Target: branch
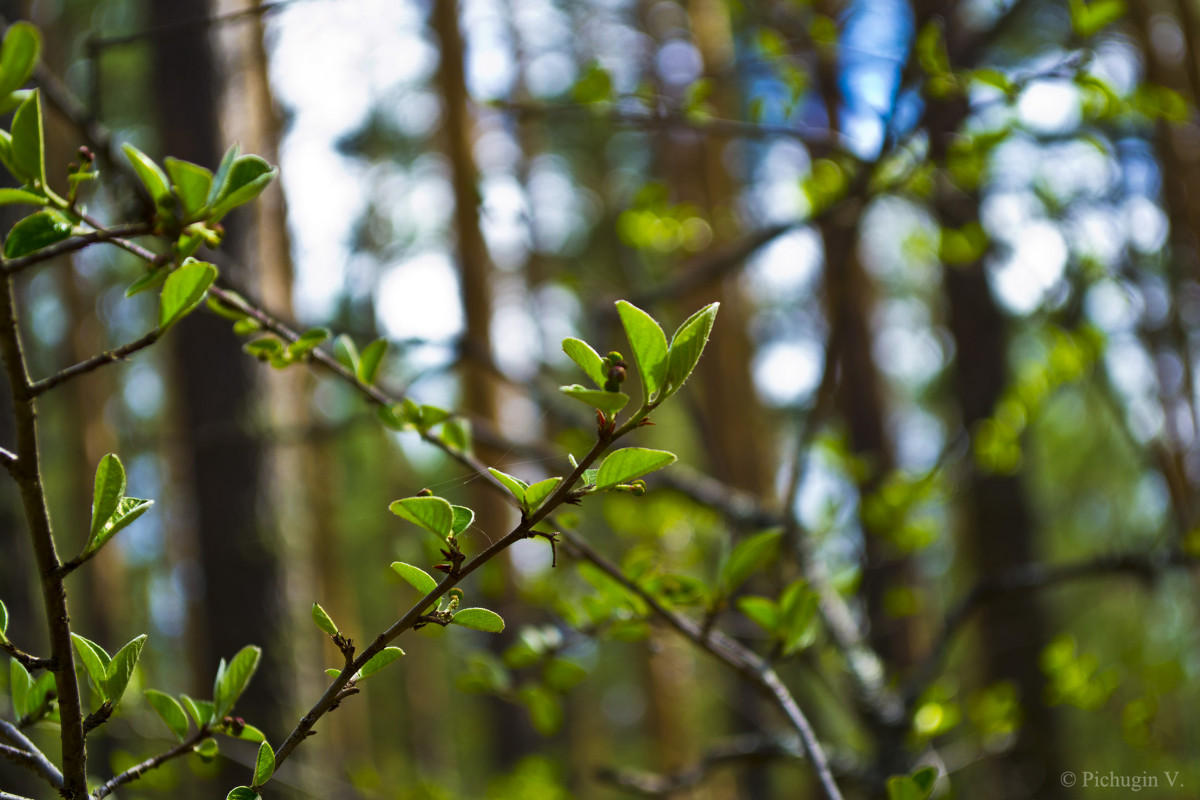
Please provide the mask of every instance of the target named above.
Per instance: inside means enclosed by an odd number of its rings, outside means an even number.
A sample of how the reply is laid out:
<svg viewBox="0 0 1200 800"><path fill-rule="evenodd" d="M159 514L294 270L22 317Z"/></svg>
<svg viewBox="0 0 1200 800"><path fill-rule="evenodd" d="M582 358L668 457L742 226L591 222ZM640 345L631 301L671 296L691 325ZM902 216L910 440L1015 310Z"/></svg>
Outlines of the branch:
<svg viewBox="0 0 1200 800"><path fill-rule="evenodd" d="M24 256L0 261L0 268L6 275L14 275L27 268L47 261L65 254L78 251L98 243L111 242L122 237L129 237L147 235L153 232L154 228L151 223L133 223L107 228L95 224L96 229L43 248Z"/></svg>
<svg viewBox="0 0 1200 800"><path fill-rule="evenodd" d="M1106 555L1060 564L1032 564L1012 569L981 581L947 614L939 636L908 682L904 691L905 705L910 708L932 680L952 641L974 614L985 605L1008 594L1023 591L1036 591L1062 584L1092 578L1109 577L1126 574L1151 585L1169 570L1200 565L1200 557L1178 551L1163 553L1130 553Z"/></svg>
<svg viewBox="0 0 1200 800"><path fill-rule="evenodd" d="M33 383L30 388L31 396L36 397L71 379L94 371L104 366L125 358L157 342L162 334L162 329L155 329L137 339L113 349L99 354Z"/></svg>
<svg viewBox="0 0 1200 800"><path fill-rule="evenodd" d="M82 723L83 717L70 633L70 616L40 471L36 411L15 310L12 277L10 273L0 278L0 346L12 396L16 434L16 461L8 468L17 484L39 573L50 644L61 723L60 732L64 782L62 795L69 800L77 800L87 795L86 749Z"/></svg>
<svg viewBox="0 0 1200 800"><path fill-rule="evenodd" d="M61 790L63 786L63 776L50 760L14 725L4 720L0 720L0 738L5 739L11 745L0 745L6 758L36 773L50 784L53 788Z"/></svg>
<svg viewBox="0 0 1200 800"><path fill-rule="evenodd" d="M139 778L144 774L175 758L186 755L200 742L213 736L206 726L200 728L198 732L185 741L158 755L144 761L126 770L103 784L92 791L90 797L96 800L106 797L118 788Z"/></svg>
<svg viewBox="0 0 1200 800"><path fill-rule="evenodd" d="M491 106L513 115L522 121L547 117L575 115L635 128L655 130L688 130L722 137L759 139L766 138L788 138L802 142L812 150L816 158L837 149L849 149L841 137L823 128L782 124L759 123L747 121L690 115L682 111L665 109L643 110L571 103L525 103L498 101Z"/></svg>
<svg viewBox="0 0 1200 800"><path fill-rule="evenodd" d="M0 640L0 651L3 651L30 671L37 669L53 669L55 662L51 659L38 657L23 651L7 640Z"/></svg>
<svg viewBox="0 0 1200 800"><path fill-rule="evenodd" d="M713 747L703 754L697 762L670 773L662 774L608 767L596 770L596 778L623 789L648 796L670 796L700 784L710 772L720 767L741 762L759 762L778 759L792 760L803 759L804 755L797 742L789 742L756 736L743 736L734 738Z"/></svg>
<svg viewBox="0 0 1200 800"><path fill-rule="evenodd" d="M560 530L566 545L580 557L590 562L644 601L664 621L696 645L738 673L772 700L785 715L800 738L802 747L819 779L825 796L830 800L841 800L842 795L832 774L828 760L808 720L786 687L772 668L761 658L747 647L717 630L704 628L692 620L668 609L636 583L627 578L622 571L591 547L583 538L568 530Z"/></svg>

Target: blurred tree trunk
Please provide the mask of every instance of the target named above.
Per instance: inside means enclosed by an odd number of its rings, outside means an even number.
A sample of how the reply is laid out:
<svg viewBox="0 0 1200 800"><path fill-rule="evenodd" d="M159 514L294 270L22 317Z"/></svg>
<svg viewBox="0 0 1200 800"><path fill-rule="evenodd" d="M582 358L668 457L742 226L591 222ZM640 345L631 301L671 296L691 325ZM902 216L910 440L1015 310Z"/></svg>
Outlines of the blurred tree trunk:
<svg viewBox="0 0 1200 800"><path fill-rule="evenodd" d="M244 356L227 320L202 312L189 316L167 337L181 391L176 403L182 418L179 456L188 478L197 551L204 580L204 618L200 620L193 682L201 697L208 695L218 659L230 657L247 644L264 646L263 675L286 675L291 667L275 646L279 640L279 571L275 544L260 523L259 508L264 458L262 446L250 428L257 385L252 374L259 366ZM215 64L208 26L187 25L153 37L153 88L162 152L212 168L219 160ZM274 726L283 716L285 682L263 680L252 685L237 709L251 723ZM150 24L158 28L211 15L206 0L180 0L151 4ZM246 283L250 276L227 266L224 271L237 283ZM236 216L228 221L232 241L239 241L239 220Z"/></svg>
<svg viewBox="0 0 1200 800"><path fill-rule="evenodd" d="M470 414L500 429L497 378L493 375L491 332L493 298L490 258L480 225L480 202L479 173L473 152L474 140L471 105L465 78L466 52L459 20L460 7L456 0L441 0L432 4L430 24L440 46L440 61L436 80L443 104L442 140L451 164L451 179L455 204L453 219L465 329L461 345L461 404ZM526 714L499 699L488 701L498 764L508 767L538 746ZM469 502L476 514L476 524L491 541L509 532L516 517L513 508L482 482L473 482ZM526 612L515 596L507 554L497 560L502 590L497 609L513 631L517 630ZM482 446L477 454L485 464L497 465L503 454ZM491 642L494 650L502 649L507 637Z"/></svg>
<svg viewBox="0 0 1200 800"><path fill-rule="evenodd" d="M989 681L1012 680L1020 692L1023 716L1019 738L997 772L996 797L1031 796L1050 798L1062 796L1056 717L1043 701L1045 678L1040 667L1039 656L1048 639L1046 618L1035 592L1009 595L1003 604L984 605L978 618L984 672ZM1010 379L1008 371L1006 321L990 290L983 256L970 264L944 266L943 283L948 303L948 327L955 343L954 386L964 428L972 434L980 422L992 415ZM968 524L965 546L977 579L983 580L1037 560L1037 522L1018 476L981 471L973 460L962 502ZM944 168L948 149L957 138L970 110L965 98L954 94L944 98L928 98L927 122L931 163ZM939 176L932 207L940 225L950 230L979 223L980 197L976 188L956 186L948 173ZM964 30L947 31L947 48L956 69L978 62L981 49Z"/></svg>

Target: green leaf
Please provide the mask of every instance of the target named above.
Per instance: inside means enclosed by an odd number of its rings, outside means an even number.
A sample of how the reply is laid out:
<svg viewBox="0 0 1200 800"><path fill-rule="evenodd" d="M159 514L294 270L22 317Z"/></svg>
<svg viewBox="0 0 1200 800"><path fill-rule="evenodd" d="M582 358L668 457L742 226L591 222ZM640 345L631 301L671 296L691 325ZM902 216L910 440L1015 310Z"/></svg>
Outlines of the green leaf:
<svg viewBox="0 0 1200 800"><path fill-rule="evenodd" d="M610 416L620 411L629 401L629 396L621 392L609 392L601 390L588 389L580 385L574 385L560 387L560 391L567 395L601 411Z"/></svg>
<svg viewBox="0 0 1200 800"><path fill-rule="evenodd" d="M210 738L203 741L194 746L193 750L201 759L205 763L209 763L215 759L219 752L219 745L215 740Z"/></svg>
<svg viewBox="0 0 1200 800"><path fill-rule="evenodd" d="M402 562L392 562L391 569L424 596L436 589L438 583L433 577L418 567Z"/></svg>
<svg viewBox="0 0 1200 800"><path fill-rule="evenodd" d="M29 22L19 21L9 26L4 36L3 43L0 47L0 95L8 95L27 83L33 72L39 57L42 45L42 38L38 29Z"/></svg>
<svg viewBox="0 0 1200 800"><path fill-rule="evenodd" d="M563 340L562 349L585 373L595 384L598 388L603 386L608 378L604 360L592 347L582 340L570 337Z"/></svg>
<svg viewBox="0 0 1200 800"><path fill-rule="evenodd" d="M894 776L889 778L886 785L888 800L927 800L932 794L939 773L935 767L926 767L906 776Z"/></svg>
<svg viewBox="0 0 1200 800"><path fill-rule="evenodd" d="M72 224L57 211L41 211L26 217L15 224L9 232L4 244L4 257L11 259L30 254L69 238L73 230Z"/></svg>
<svg viewBox="0 0 1200 800"><path fill-rule="evenodd" d="M266 741L266 737L261 730L252 725L244 724L239 729L237 733L235 734L228 730L222 732L234 738L255 743L260 743Z"/></svg>
<svg viewBox="0 0 1200 800"><path fill-rule="evenodd" d="M122 149L149 195L156 205L164 205L171 203L170 180L167 174L154 160L130 143L124 143Z"/></svg>
<svg viewBox="0 0 1200 800"><path fill-rule="evenodd" d="M1112 23L1120 19L1126 12L1127 8L1124 0L1093 0L1089 3L1084 0L1071 0L1070 5L1071 23L1076 34L1081 38L1086 39L1090 38Z"/></svg>
<svg viewBox="0 0 1200 800"><path fill-rule="evenodd" d="M404 651L397 647L387 647L370 658L363 666L359 672L356 680L363 680L378 672L399 658L404 655Z"/></svg>
<svg viewBox="0 0 1200 800"><path fill-rule="evenodd" d="M524 503L527 510L532 513L538 509L541 505L557 488L562 479L561 477L554 477L540 481L529 486L526 492Z"/></svg>
<svg viewBox="0 0 1200 800"><path fill-rule="evenodd" d="M336 625L326 611L319 604L314 602L311 609L311 616L315 624L324 632L332 636L338 635L339 631Z"/></svg>
<svg viewBox="0 0 1200 800"><path fill-rule="evenodd" d="M574 662L561 658L552 658L544 665L542 674L545 685L554 691L565 692L576 686L586 678L588 673L584 667Z"/></svg>
<svg viewBox="0 0 1200 800"><path fill-rule="evenodd" d="M678 328L673 337L669 349L667 374L662 396L669 396L679 389L695 369L709 338L720 303L712 303L695 313Z"/></svg>
<svg viewBox="0 0 1200 800"><path fill-rule="evenodd" d="M182 706L171 696L163 692L152 689L147 689L142 693L151 706L171 731L181 742L185 740L189 729L188 719Z"/></svg>
<svg viewBox="0 0 1200 800"><path fill-rule="evenodd" d="M244 691L260 662L262 650L258 647L251 645L245 647L236 654L225 669L219 671L214 687L214 721L219 720L228 714Z"/></svg>
<svg viewBox="0 0 1200 800"><path fill-rule="evenodd" d="M636 362L642 381L647 402L658 392L666 378L668 362L668 346L665 334L657 322L643 310L621 299L616 305Z"/></svg>
<svg viewBox="0 0 1200 800"><path fill-rule="evenodd" d="M99 535L104 526L115 513L126 489L126 473L118 456L110 453L101 459L95 472L91 527L88 545Z"/></svg>
<svg viewBox="0 0 1200 800"><path fill-rule="evenodd" d="M431 496L405 498L394 502L389 507L391 512L433 533L443 539L450 533L454 516L450 503L443 498Z"/></svg>
<svg viewBox="0 0 1200 800"><path fill-rule="evenodd" d="M234 163L240 155L240 146L234 143L224 154L215 174L206 204L210 206L225 192Z"/></svg>
<svg viewBox="0 0 1200 800"><path fill-rule="evenodd" d="M263 741L260 745L257 753L254 770L254 778L253 783L255 787L260 787L268 781L274 773L275 767L275 760L274 753L268 742Z"/></svg>
<svg viewBox="0 0 1200 800"><path fill-rule="evenodd" d="M196 164L167 156L164 160L165 168L175 192L182 202L186 217L190 219L198 217L206 202L208 194L211 189L213 178L212 172L206 168Z"/></svg>
<svg viewBox="0 0 1200 800"><path fill-rule="evenodd" d="M451 532L456 536L460 534L470 526L474 519L474 512L469 508L452 504L453 521L451 527Z"/></svg>
<svg viewBox="0 0 1200 800"><path fill-rule="evenodd" d="M260 800L261 796L250 787L242 786L238 786L231 790L227 795L226 800ZM206 759L205 755L200 752L198 744L197 751L202 759L211 760L211 757L216 755L216 748L214 747L212 754Z"/></svg>
<svg viewBox="0 0 1200 800"><path fill-rule="evenodd" d="M544 687L536 686L526 686L519 692L519 698L529 712L531 721L535 729L543 736L551 736L560 729L563 719L563 713L559 700Z"/></svg>
<svg viewBox="0 0 1200 800"><path fill-rule="evenodd" d="M115 654L106 670L104 682L104 695L115 705L120 701L131 678L145 643L147 637L144 633L128 643Z"/></svg>
<svg viewBox="0 0 1200 800"><path fill-rule="evenodd" d="M373 341L362 351L360 363L355 371L360 381L367 385L374 385L376 381L389 345L386 339L381 338Z"/></svg>
<svg viewBox="0 0 1200 800"><path fill-rule="evenodd" d="M231 210L252 200L272 181L277 173L265 160L257 156L249 155L236 158L230 167L227 178L216 201L212 206L210 212L210 220L218 221Z"/></svg>
<svg viewBox="0 0 1200 800"><path fill-rule="evenodd" d="M671 464L677 459L672 452L635 447L618 450L606 457L599 469L596 479L596 491L602 491L627 482Z"/></svg>
<svg viewBox="0 0 1200 800"><path fill-rule="evenodd" d="M735 605L743 614L769 633L773 634L779 629L780 617L780 610L777 604L769 598L765 597L747 595L738 598Z"/></svg>
<svg viewBox="0 0 1200 800"><path fill-rule="evenodd" d="M938 777L938 769L932 766L928 766L917 770L910 775L910 778L923 793L922 800L931 796Z"/></svg>
<svg viewBox="0 0 1200 800"><path fill-rule="evenodd" d="M136 520L154 505L154 501L150 500L128 497L123 497L119 502L116 510L110 518L102 527L98 535L85 547L83 554L86 555L101 548L119 532Z"/></svg>
<svg viewBox="0 0 1200 800"><path fill-rule="evenodd" d="M357 376L361 368L361 358L358 349L353 340L348 334L341 334L336 337L334 344L335 354L340 363L341 363Z"/></svg>
<svg viewBox="0 0 1200 800"><path fill-rule="evenodd" d="M8 614L7 609L2 600L0 600L0 642L7 642L8 640L6 636L8 621Z"/></svg>
<svg viewBox="0 0 1200 800"><path fill-rule="evenodd" d="M502 485L510 491L523 506L525 503L527 491L529 487L525 482L515 477L494 468L489 467L488 470Z"/></svg>
<svg viewBox="0 0 1200 800"><path fill-rule="evenodd" d="M768 530L748 537L734 547L720 569L719 582L726 597L743 583L756 571L760 569L774 556L782 534L776 530Z"/></svg>
<svg viewBox="0 0 1200 800"><path fill-rule="evenodd" d="M46 186L46 173L44 159L44 134L40 101L40 92L35 90L18 108L14 115L11 130L11 159L16 171L16 177L32 184L39 189Z"/></svg>
<svg viewBox="0 0 1200 800"><path fill-rule="evenodd" d="M211 701L201 700L196 700L185 694L179 696L182 703L195 722L198 727L209 724L213 720L214 705Z"/></svg>
<svg viewBox="0 0 1200 800"><path fill-rule="evenodd" d="M175 270L166 278L160 299L159 328L164 331L195 308L202 300L205 293L219 275L215 266L205 262L190 260Z"/></svg>
<svg viewBox="0 0 1200 800"><path fill-rule="evenodd" d="M170 273L171 269L169 264L163 264L145 273L126 289L125 294L127 298L131 297L139 293L158 286L164 282Z"/></svg>
<svg viewBox="0 0 1200 800"><path fill-rule="evenodd" d="M0 205L9 205L22 204L38 206L44 206L48 203L47 199L40 195L20 189L8 188L0 189Z"/></svg>
<svg viewBox="0 0 1200 800"><path fill-rule="evenodd" d="M442 429L442 439L448 445L461 453L471 453L471 432L469 420L458 417L454 417L446 421Z"/></svg>
<svg viewBox="0 0 1200 800"><path fill-rule="evenodd" d="M73 632L71 636L81 661L93 684L104 700L109 699L105 690L108 668L111 663L111 658L104 649L97 644Z"/></svg>
<svg viewBox="0 0 1200 800"><path fill-rule="evenodd" d="M451 623L476 630L493 633L498 633L504 631L504 621L498 614L487 609L479 608L466 608L455 613L451 620Z"/></svg>
<svg viewBox="0 0 1200 800"><path fill-rule="evenodd" d="M29 715L30 711L29 704L29 698L34 682L31 675L22 664L13 658L10 663L10 688L14 715L19 719Z"/></svg>
<svg viewBox="0 0 1200 800"><path fill-rule="evenodd" d="M287 346L288 357L299 358L308 354L331 336L331 332L326 328L313 328L305 332Z"/></svg>

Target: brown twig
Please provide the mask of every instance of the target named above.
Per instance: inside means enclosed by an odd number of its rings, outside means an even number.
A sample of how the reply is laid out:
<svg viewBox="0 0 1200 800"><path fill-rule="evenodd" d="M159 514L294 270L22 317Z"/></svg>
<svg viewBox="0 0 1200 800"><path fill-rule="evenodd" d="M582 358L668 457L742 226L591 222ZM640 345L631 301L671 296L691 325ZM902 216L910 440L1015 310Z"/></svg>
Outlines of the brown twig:
<svg viewBox="0 0 1200 800"><path fill-rule="evenodd" d="M36 773L54 788L59 790L63 789L63 775L54 765L16 726L4 720L0 720L0 738L5 740L10 744L0 745L3 749L3 755L16 763Z"/></svg>
<svg viewBox="0 0 1200 800"><path fill-rule="evenodd" d="M62 255L78 251L99 243L112 242L118 238L139 236L153 233L154 227L149 223L133 223L106 228L98 225L96 230L84 233L43 248L24 256L0 261L0 270L9 275L13 275L27 268L47 261Z"/></svg>
<svg viewBox="0 0 1200 800"><path fill-rule="evenodd" d="M173 759L190 753L197 744L204 740L212 737L212 733L206 726L201 728L189 738L183 742L158 755L144 761L124 771L93 790L90 796L93 800L99 800L107 796L121 786L137 779L147 772L152 770Z"/></svg>
<svg viewBox="0 0 1200 800"><path fill-rule="evenodd" d="M121 360L157 342L163 333L157 328L139 338L111 350L103 352L33 383L30 389L32 396L36 397L71 379L94 371L104 366Z"/></svg>

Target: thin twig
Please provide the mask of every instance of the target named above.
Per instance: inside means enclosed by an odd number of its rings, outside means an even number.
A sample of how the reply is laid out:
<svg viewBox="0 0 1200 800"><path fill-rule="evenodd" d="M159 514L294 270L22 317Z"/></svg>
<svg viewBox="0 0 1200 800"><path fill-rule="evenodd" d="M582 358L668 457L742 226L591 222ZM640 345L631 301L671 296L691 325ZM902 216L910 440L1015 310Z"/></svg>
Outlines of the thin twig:
<svg viewBox="0 0 1200 800"><path fill-rule="evenodd" d="M104 366L121 360L157 342L162 334L161 329L156 328L141 337L111 350L103 352L33 383L30 389L32 396L36 397L71 379L94 371Z"/></svg>
<svg viewBox="0 0 1200 800"><path fill-rule="evenodd" d="M1200 558L1180 551L1163 553L1129 553L1106 555L1059 564L1032 564L1012 569L979 582L946 616L938 637L905 686L904 695L907 707L911 707L931 681L954 639L974 614L986 604L1011 593L1034 591L1080 580L1126 574L1151 584L1169 570L1199 565Z"/></svg>
<svg viewBox="0 0 1200 800"><path fill-rule="evenodd" d="M613 784L619 788L649 796L672 796L682 791L698 785L714 770L720 767L745 762L755 763L779 759L790 760L799 760L805 757L797 742L757 736L740 736L712 747L694 763L669 773L662 774L619 768L600 768L595 773L597 780Z"/></svg>
<svg viewBox="0 0 1200 800"><path fill-rule="evenodd" d="M20 257L0 261L0 270L9 275L13 275L27 268L47 261L65 254L78 251L98 243L111 242L119 238L147 235L153 232L154 226L150 223L133 223L108 228L97 226L97 230L86 232Z"/></svg>
<svg viewBox="0 0 1200 800"><path fill-rule="evenodd" d="M739 642L714 629L704 629L702 625L665 607L652 595L626 576L623 571L590 546L583 538L560 526L556 526L569 549L601 570L641 599L665 622L696 645L738 673L751 684L767 695L785 715L800 738L801 744L818 777L825 795L830 800L839 800L842 796L831 771L829 761L808 720L785 685L775 672L762 658Z"/></svg>
<svg viewBox="0 0 1200 800"><path fill-rule="evenodd" d="M144 761L124 771L93 790L90 796L94 800L99 800L110 794L118 788L139 778L144 774L175 758L186 755L191 752L196 745L202 741L212 737L212 732L205 726L183 742L160 754Z"/></svg>
<svg viewBox="0 0 1200 800"><path fill-rule="evenodd" d="M63 776L54 764L14 725L4 720L0 720L0 739L6 740L10 746L0 745L6 747L5 755L12 760L15 756L8 751L15 751L20 754L17 758L21 759L21 765L35 772L54 788L63 789Z"/></svg>
<svg viewBox="0 0 1200 800"><path fill-rule="evenodd" d="M38 657L25 652L18 648L10 641L4 640L0 642L0 651L3 651L30 671L37 669L52 669L54 665L53 659Z"/></svg>

